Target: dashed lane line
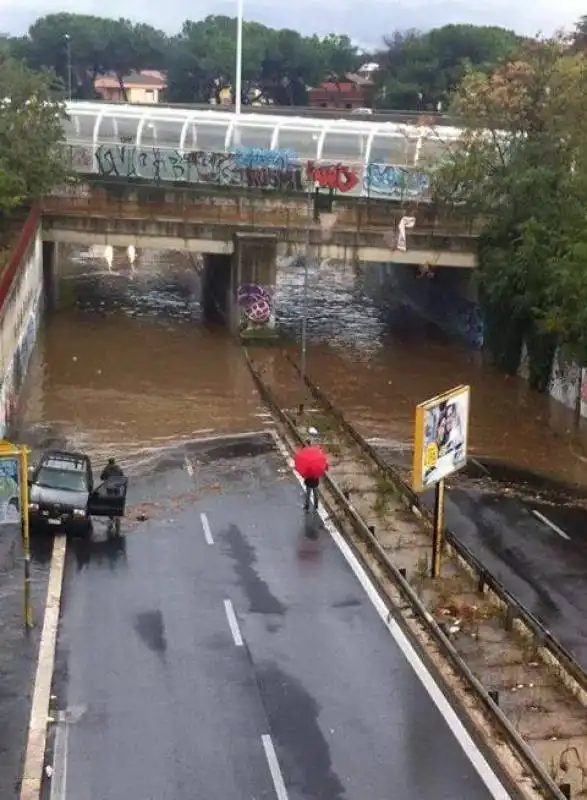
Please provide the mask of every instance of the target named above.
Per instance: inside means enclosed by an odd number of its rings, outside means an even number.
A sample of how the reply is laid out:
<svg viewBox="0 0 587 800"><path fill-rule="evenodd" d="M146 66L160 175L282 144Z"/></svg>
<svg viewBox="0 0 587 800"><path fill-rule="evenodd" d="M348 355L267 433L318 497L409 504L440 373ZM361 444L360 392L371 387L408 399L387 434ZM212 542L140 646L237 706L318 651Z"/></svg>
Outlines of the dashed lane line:
<svg viewBox="0 0 587 800"><path fill-rule="evenodd" d="M224 602L225 610L229 626L236 646L238 647L242 647L244 643L242 637L236 616L232 602L227 599Z"/></svg>
<svg viewBox="0 0 587 800"><path fill-rule="evenodd" d="M202 512L200 515L201 522L207 544L212 545L214 544L214 541L209 522L208 518L206 513Z"/></svg>
<svg viewBox="0 0 587 800"><path fill-rule="evenodd" d="M277 800L288 800L288 795L272 739L270 735L262 735L262 742L276 794Z"/></svg>

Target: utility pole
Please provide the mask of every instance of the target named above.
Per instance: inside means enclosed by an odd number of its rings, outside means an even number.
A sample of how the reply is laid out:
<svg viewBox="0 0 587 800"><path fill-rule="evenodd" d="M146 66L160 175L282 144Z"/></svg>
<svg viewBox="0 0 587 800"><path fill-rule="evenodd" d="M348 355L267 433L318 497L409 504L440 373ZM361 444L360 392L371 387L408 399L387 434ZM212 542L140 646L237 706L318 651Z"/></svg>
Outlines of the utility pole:
<svg viewBox="0 0 587 800"><path fill-rule="evenodd" d="M235 111L236 115L240 115L241 111L242 77L242 62L243 28L244 0L237 0L237 30L236 53L236 65L235 88Z"/></svg>
<svg viewBox="0 0 587 800"><path fill-rule="evenodd" d="M72 97L72 70L71 47L71 39L69 34L65 34L65 39L67 51L67 63L68 85L68 100L71 101Z"/></svg>
<svg viewBox="0 0 587 800"><path fill-rule="evenodd" d="M302 397L301 410L303 411L305 405L306 387L307 363L307 333L308 311L309 271L311 251L311 224L313 217L313 184L311 184L308 189L307 218L306 245L305 249L304 268L303 303L302 314L301 355L301 381Z"/></svg>

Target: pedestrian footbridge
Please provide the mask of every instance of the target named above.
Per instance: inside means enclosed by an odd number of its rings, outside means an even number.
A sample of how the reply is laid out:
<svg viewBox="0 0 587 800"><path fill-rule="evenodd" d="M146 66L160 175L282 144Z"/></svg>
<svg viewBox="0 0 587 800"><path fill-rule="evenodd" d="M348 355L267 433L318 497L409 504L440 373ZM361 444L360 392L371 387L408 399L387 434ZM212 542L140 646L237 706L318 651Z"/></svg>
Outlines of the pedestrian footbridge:
<svg viewBox="0 0 587 800"><path fill-rule="evenodd" d="M241 189L267 189L290 194L319 188L350 197L368 197L385 201L427 200L429 196L429 172L443 157L460 136L460 129L386 121L317 118L263 113L237 114L231 111L72 101L67 104L68 117L65 123L65 149L68 162L79 173L121 180L140 179L158 184L190 184Z"/></svg>

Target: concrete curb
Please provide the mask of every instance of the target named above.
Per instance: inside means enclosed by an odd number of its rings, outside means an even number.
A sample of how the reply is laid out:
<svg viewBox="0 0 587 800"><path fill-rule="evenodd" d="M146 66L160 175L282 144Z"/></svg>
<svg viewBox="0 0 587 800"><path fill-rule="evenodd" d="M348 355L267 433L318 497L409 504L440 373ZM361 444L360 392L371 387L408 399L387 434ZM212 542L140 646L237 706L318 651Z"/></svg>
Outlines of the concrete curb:
<svg viewBox="0 0 587 800"><path fill-rule="evenodd" d="M44 617L28 732L20 795L20 800L39 800L43 778L43 768L47 736L47 730L59 619L66 551L66 537L62 535L55 538L52 555Z"/></svg>

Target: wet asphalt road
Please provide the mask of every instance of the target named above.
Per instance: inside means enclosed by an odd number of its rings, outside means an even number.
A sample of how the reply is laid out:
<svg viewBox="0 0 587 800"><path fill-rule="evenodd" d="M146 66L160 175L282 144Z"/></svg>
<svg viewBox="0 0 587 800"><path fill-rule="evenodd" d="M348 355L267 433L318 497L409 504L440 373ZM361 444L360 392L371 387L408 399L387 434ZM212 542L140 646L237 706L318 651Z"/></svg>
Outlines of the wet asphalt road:
<svg viewBox="0 0 587 800"><path fill-rule="evenodd" d="M453 487L446 493L445 522L493 576L497 578L519 603L534 615L572 655L583 668L587 669L587 513L583 509L558 507L539 502L525 502L482 489ZM429 508L434 509L433 492L428 492L424 499Z"/></svg>
<svg viewBox="0 0 587 800"><path fill-rule="evenodd" d="M450 479L445 498L445 522L455 535L526 610L533 614L587 671L587 516L584 490L498 463L470 460L465 472ZM408 481L411 465L406 458L398 458L398 452L376 440L371 440L383 458L402 471ZM434 490L428 490L421 495L422 503L432 512L434 508ZM479 479L489 480L486 487Z"/></svg>
<svg viewBox="0 0 587 800"><path fill-rule="evenodd" d="M149 520L136 525L120 543L105 541L99 528L92 543L73 542L68 554L56 673L58 704L70 721L57 727L54 783L60 786L66 762L66 800L190 800L194 798L322 800L452 800L459 797L475 800L492 796L377 613L332 539L318 521L308 526L301 508L301 488L277 453L259 444L217 448L215 452L179 450L158 462L152 475L133 483L135 509L149 507ZM263 742L273 745L287 795L277 794Z"/></svg>

